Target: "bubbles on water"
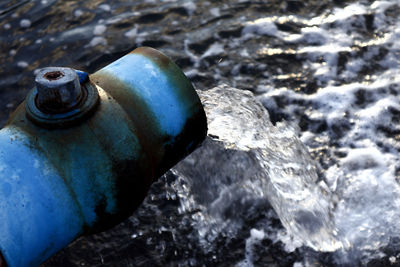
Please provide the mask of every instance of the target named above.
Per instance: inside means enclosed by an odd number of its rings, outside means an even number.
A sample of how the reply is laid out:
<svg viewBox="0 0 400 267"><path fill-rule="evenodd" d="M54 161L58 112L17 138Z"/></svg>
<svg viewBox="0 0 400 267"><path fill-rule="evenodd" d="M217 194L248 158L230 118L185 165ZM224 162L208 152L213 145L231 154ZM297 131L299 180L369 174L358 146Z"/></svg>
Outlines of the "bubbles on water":
<svg viewBox="0 0 400 267"><path fill-rule="evenodd" d="M254 246L259 243L265 238L265 234L263 230L251 229L250 232L250 236L246 241L245 249L246 251L244 260L236 264L236 267L251 267L253 266L254 258Z"/></svg>
<svg viewBox="0 0 400 267"><path fill-rule="evenodd" d="M105 25L99 24L100 25L96 25L93 30L93 34L96 35L103 35L107 28Z"/></svg>
<svg viewBox="0 0 400 267"><path fill-rule="evenodd" d="M20 22L20 27L25 28L29 28L31 25L31 21L27 19L22 19Z"/></svg>
<svg viewBox="0 0 400 267"><path fill-rule="evenodd" d="M76 9L73 14L74 14L74 16L78 18L82 16L84 13L81 9Z"/></svg>
<svg viewBox="0 0 400 267"><path fill-rule="evenodd" d="M124 33L124 37L125 36L128 38L132 38L136 37L137 33L138 33L138 29L136 25L135 27L128 31Z"/></svg>
<svg viewBox="0 0 400 267"><path fill-rule="evenodd" d="M29 66L29 64L25 61L19 61L18 63L17 61L17 66L21 68L25 68Z"/></svg>
<svg viewBox="0 0 400 267"><path fill-rule="evenodd" d="M111 6L107 4L102 4L97 7L102 10L107 12L111 11Z"/></svg>
<svg viewBox="0 0 400 267"><path fill-rule="evenodd" d="M90 42L88 45L92 47L98 46L99 45L106 46L107 44L107 40L103 37L99 36L95 36Z"/></svg>

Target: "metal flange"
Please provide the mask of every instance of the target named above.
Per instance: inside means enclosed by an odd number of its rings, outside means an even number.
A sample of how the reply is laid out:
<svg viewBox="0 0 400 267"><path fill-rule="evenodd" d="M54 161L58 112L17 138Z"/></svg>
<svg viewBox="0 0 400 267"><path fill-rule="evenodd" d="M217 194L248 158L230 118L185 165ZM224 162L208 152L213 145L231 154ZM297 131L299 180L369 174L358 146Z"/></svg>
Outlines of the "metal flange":
<svg viewBox="0 0 400 267"><path fill-rule="evenodd" d="M25 109L27 113L27 117L34 123L42 127L49 128L66 128L77 124L88 117L95 109L99 102L98 92L95 86L89 81L87 73L68 68L56 67L49 67L40 70L35 79L36 86L30 91L26 99Z"/></svg>

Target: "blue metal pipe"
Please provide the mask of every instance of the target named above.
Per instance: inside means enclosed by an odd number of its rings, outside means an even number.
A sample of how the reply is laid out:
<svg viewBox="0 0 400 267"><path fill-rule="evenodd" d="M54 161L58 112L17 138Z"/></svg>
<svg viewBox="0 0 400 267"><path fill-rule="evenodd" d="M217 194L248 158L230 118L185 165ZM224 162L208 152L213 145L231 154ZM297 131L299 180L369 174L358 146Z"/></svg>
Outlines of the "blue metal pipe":
<svg viewBox="0 0 400 267"><path fill-rule="evenodd" d="M179 68L167 57L154 49L142 47L89 76L85 72L76 71L80 87L76 88L71 75L71 85L65 85L62 93L45 89L38 85L30 92L26 99L11 116L7 124L0 132L0 264L2 255L8 267L21 266L37 266L79 236L108 229L129 216L141 203L153 181L201 144L207 132L206 117L200 101L191 84ZM42 74L51 83L55 80L66 78L64 70ZM58 97L62 97L69 103L49 103Z"/></svg>

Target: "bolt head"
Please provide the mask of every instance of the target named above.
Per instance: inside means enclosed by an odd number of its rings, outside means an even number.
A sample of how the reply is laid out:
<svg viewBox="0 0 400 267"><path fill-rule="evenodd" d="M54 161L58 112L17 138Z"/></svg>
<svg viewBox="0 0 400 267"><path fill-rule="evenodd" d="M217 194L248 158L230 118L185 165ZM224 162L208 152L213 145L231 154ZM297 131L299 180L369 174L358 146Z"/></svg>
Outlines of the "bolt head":
<svg viewBox="0 0 400 267"><path fill-rule="evenodd" d="M40 69L35 79L37 91L37 104L38 108L47 113L62 113L72 109L78 104L82 94L78 77L75 71L71 68L57 67L48 67L46 68Z"/></svg>

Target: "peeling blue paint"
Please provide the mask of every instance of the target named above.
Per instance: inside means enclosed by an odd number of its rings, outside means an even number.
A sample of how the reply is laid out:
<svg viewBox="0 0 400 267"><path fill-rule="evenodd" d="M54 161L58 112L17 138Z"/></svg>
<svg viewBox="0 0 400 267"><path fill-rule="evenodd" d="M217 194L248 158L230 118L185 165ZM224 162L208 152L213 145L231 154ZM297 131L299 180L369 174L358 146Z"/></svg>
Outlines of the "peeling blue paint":
<svg viewBox="0 0 400 267"><path fill-rule="evenodd" d="M75 214L79 213L77 205L64 183L56 171L41 153L30 148L30 139L17 129L7 128L0 131L0 154L1 184L8 184L12 195L0 194L0 249L9 267L18 266L37 266L45 259L68 244L77 234L82 232L83 220ZM38 168L33 167L40 162ZM51 239L52 245L48 244Z"/></svg>

